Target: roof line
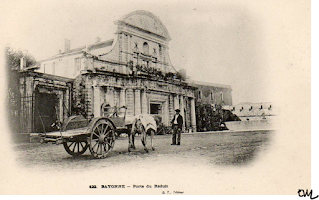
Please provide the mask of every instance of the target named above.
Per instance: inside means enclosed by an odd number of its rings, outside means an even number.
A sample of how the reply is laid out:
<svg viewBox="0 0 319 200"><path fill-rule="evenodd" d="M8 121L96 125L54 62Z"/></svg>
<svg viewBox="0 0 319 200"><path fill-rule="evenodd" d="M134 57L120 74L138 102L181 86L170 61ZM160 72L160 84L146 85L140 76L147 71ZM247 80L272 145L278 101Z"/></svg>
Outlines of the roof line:
<svg viewBox="0 0 319 200"><path fill-rule="evenodd" d="M214 83L199 81L192 80L192 81L189 82L191 83L200 85L204 85L208 86L206 85L210 86L221 87L225 87L231 89L231 85L222 84Z"/></svg>
<svg viewBox="0 0 319 200"><path fill-rule="evenodd" d="M84 51L82 50L86 48L86 47L90 48L96 45L101 45L99 44L107 43L115 40L114 39L114 38L100 42L88 45L86 45L72 49L68 51L55 55L50 58L45 59L38 62L42 62L54 59L68 55L77 54L77 53L81 53Z"/></svg>

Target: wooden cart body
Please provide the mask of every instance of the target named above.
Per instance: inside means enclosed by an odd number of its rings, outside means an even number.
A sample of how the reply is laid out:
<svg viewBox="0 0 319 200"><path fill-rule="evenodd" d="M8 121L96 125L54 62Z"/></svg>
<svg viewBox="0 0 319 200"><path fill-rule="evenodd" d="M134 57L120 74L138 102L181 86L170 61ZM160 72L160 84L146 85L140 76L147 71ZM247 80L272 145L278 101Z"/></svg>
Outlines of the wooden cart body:
<svg viewBox="0 0 319 200"><path fill-rule="evenodd" d="M105 158L109 152L113 149L115 142L116 136L124 132L128 132L128 125L125 121L126 111L125 107L118 108L114 107L114 109L109 112L103 113L104 116L94 118L90 120L86 119L82 115L73 116L69 117L61 126L60 131L47 133L41 135L41 140L44 142L51 142L57 144L62 144L67 152L68 153L73 156L77 156L81 155L88 149L89 149L94 158Z"/></svg>

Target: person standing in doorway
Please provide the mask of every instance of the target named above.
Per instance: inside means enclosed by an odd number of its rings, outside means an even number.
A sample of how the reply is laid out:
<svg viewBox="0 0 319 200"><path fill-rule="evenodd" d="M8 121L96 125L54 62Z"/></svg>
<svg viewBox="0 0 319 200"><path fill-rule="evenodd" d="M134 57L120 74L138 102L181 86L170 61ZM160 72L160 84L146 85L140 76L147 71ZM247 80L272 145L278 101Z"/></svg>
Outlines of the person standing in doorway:
<svg viewBox="0 0 319 200"><path fill-rule="evenodd" d="M180 111L181 110L177 109L175 110L175 114L171 122L172 124L173 133L172 136L172 144L170 145L180 145L181 139L181 134L183 123L183 118L180 114ZM177 142L176 140L177 138Z"/></svg>

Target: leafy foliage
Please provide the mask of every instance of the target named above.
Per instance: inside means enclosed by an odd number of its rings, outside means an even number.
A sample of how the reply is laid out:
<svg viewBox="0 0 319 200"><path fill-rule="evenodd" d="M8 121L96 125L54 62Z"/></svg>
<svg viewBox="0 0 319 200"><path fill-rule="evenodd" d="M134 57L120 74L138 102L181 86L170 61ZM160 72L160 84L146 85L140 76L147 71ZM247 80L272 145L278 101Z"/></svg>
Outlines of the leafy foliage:
<svg viewBox="0 0 319 200"><path fill-rule="evenodd" d="M76 78L73 83L72 97L71 102L72 100L71 106L72 104L72 115L83 115L86 119L87 117L87 107L85 99L87 94L87 90L85 88L85 82L84 77L80 75L81 76L76 77Z"/></svg>
<svg viewBox="0 0 319 200"><path fill-rule="evenodd" d="M225 128L221 126L224 122L229 121L240 121L240 119L234 114L231 111L223 109L222 107L217 105L214 109L210 104L204 104L196 103L195 108L196 112L197 130L200 131L213 131L222 130Z"/></svg>
<svg viewBox="0 0 319 200"><path fill-rule="evenodd" d="M34 57L28 53L24 52L20 50L14 50L14 49L10 47L6 47L6 64L9 70L10 69L19 69L20 64L20 60L23 56L26 60L26 67L29 67L36 64L37 63Z"/></svg>
<svg viewBox="0 0 319 200"><path fill-rule="evenodd" d="M6 47L5 52L6 59L7 81L8 85L7 92L7 103L9 123L12 132L20 132L22 127L19 126L20 107L21 95L19 89L19 74L18 70L20 65L20 60L22 57L26 58L26 66L31 66L37 63L33 56L20 50L15 50L10 47Z"/></svg>
<svg viewBox="0 0 319 200"><path fill-rule="evenodd" d="M151 76L155 77L159 79L166 80L171 80L175 79L184 80L183 76L179 73L173 73L171 72L165 73L159 69L145 65L140 65L136 64L134 67L133 61L129 61L127 66L132 72L132 74L142 74ZM140 73L137 73L138 72Z"/></svg>

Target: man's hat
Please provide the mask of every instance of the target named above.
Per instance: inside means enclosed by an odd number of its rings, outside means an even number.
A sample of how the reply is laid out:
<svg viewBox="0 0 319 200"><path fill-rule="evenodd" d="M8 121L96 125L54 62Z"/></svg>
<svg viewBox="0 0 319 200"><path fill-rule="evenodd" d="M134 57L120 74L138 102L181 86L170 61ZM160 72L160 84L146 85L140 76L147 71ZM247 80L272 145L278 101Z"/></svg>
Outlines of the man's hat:
<svg viewBox="0 0 319 200"><path fill-rule="evenodd" d="M180 112L180 110L178 109L174 110L177 112Z"/></svg>

